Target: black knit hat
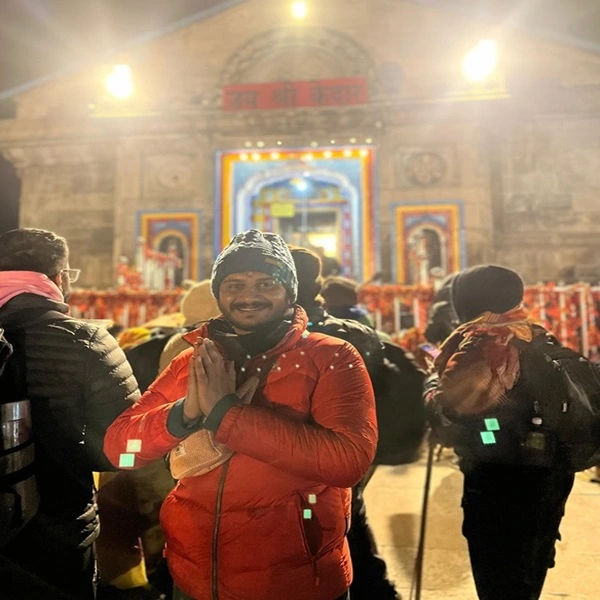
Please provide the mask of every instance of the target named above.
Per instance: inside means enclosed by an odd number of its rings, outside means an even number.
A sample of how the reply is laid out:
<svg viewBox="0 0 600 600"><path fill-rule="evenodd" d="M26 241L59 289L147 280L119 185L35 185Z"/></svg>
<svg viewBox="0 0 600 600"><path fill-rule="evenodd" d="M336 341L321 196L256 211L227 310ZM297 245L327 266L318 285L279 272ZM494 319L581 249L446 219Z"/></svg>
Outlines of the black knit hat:
<svg viewBox="0 0 600 600"><path fill-rule="evenodd" d="M293 259L285 242L279 235L272 233L262 233L254 228L245 232L237 234L222 251L217 258L213 266L211 281L212 294L218 299L220 285L225 277L234 273L249 272L260 272L272 276L282 284L288 292L292 303L296 302L298 287L297 275Z"/></svg>
<svg viewBox="0 0 600 600"><path fill-rule="evenodd" d="M524 287L522 279L517 273L507 268L496 265L482 265L468 269L457 274L452 283L452 302L461 323L469 321L485 312L502 313L517 307L523 301Z"/></svg>

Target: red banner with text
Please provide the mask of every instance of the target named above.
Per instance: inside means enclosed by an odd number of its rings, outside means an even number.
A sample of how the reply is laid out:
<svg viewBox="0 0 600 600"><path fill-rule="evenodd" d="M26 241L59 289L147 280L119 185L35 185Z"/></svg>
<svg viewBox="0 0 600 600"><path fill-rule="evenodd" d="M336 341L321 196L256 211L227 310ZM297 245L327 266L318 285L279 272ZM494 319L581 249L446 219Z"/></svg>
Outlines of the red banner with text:
<svg viewBox="0 0 600 600"><path fill-rule="evenodd" d="M367 85L365 78L356 77L339 79L287 82L257 83L228 85L223 87L223 100L222 107L224 111L287 109L306 107L340 106L366 104L368 100Z"/></svg>

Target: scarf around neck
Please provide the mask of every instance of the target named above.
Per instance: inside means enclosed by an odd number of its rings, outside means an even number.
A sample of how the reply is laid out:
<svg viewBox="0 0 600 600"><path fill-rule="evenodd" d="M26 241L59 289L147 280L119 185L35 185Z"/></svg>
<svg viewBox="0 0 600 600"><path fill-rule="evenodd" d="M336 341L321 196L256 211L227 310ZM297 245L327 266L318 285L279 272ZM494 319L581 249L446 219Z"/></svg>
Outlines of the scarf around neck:
<svg viewBox="0 0 600 600"><path fill-rule="evenodd" d="M64 304L64 298L62 292L54 282L44 274L31 271L0 271L0 308L12 299L21 294L35 294Z"/></svg>

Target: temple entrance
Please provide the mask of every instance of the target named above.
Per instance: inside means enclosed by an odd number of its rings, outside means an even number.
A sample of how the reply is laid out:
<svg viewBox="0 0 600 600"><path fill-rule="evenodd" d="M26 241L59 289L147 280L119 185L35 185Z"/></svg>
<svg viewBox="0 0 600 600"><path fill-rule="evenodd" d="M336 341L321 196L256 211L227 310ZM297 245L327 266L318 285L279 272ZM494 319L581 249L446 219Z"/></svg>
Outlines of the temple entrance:
<svg viewBox="0 0 600 600"><path fill-rule="evenodd" d="M302 176L288 178L274 184L265 186L259 190L252 200L252 225L256 228L277 233L283 237L287 243L308 248L314 251L329 265L335 270L348 272L352 271L352 254L344 251L343 237L347 239L352 235L349 229L350 217L350 203L343 190L338 186L317 180L308 172L304 172Z"/></svg>
<svg viewBox="0 0 600 600"><path fill-rule="evenodd" d="M373 150L368 147L357 148L269 149L249 153L238 151L218 154L220 178L220 220L216 222L215 255L233 235L251 227L280 234L290 244L304 246L318 253L331 273L339 273L363 282L377 271L379 258L375 233L375 219L373 201Z"/></svg>

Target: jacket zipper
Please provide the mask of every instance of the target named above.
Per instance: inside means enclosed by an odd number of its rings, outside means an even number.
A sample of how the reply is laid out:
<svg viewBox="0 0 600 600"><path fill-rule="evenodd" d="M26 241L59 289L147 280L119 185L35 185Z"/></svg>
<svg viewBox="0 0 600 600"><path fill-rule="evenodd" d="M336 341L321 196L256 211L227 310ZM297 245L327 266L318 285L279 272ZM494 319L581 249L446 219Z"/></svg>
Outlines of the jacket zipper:
<svg viewBox="0 0 600 600"><path fill-rule="evenodd" d="M218 559L217 555L218 543L218 537L220 522L222 503L222 499L225 482L229 465L229 460L224 465L220 479L217 494L216 506L215 523L213 531L213 536L212 553L213 557L212 574L212 600L218 600Z"/></svg>

